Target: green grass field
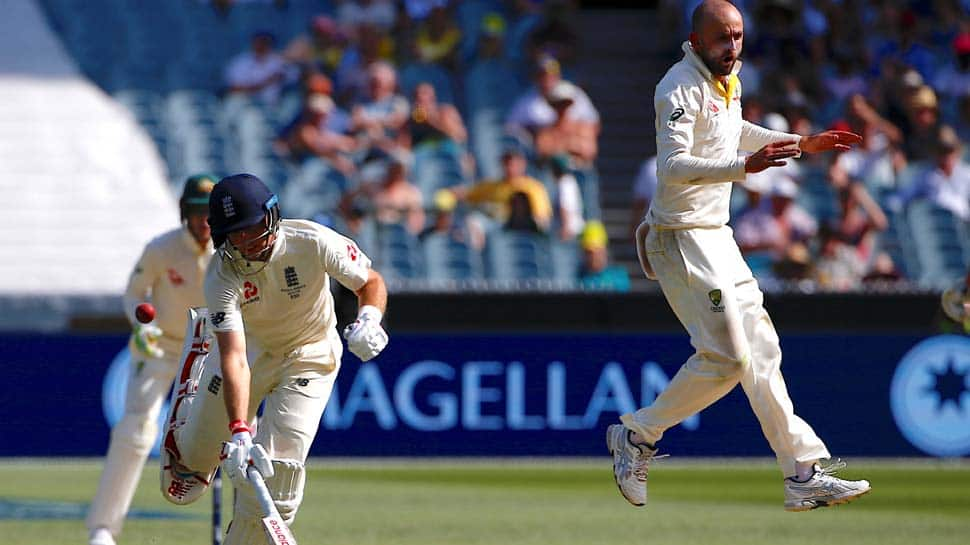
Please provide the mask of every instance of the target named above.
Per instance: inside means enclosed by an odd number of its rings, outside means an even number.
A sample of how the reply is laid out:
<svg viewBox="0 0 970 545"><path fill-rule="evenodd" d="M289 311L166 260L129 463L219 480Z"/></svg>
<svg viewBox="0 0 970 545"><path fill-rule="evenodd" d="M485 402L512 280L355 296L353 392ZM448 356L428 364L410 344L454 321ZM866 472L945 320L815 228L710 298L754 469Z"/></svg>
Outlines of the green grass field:
<svg viewBox="0 0 970 545"><path fill-rule="evenodd" d="M851 461L845 476L870 478L874 492L849 505L801 513L786 513L782 508L781 476L771 464L761 461L701 463L673 459L654 465L650 475L650 504L645 508L630 507L620 496L612 481L609 457L594 461L558 462L548 466L529 461L424 462L319 460L312 462L304 503L293 529L301 544L391 545L484 544L670 544L853 544L967 544L970 540L970 465L949 463ZM82 519L11 518L11 506L52 502L79 511L92 497L100 466L96 462L0 461L0 542L6 545L35 544L55 545L87 543ZM178 519L128 519L120 544L183 545L209 544L209 496L192 506L179 508L166 503L158 492L157 471L151 461L134 501L134 509L183 515Z"/></svg>

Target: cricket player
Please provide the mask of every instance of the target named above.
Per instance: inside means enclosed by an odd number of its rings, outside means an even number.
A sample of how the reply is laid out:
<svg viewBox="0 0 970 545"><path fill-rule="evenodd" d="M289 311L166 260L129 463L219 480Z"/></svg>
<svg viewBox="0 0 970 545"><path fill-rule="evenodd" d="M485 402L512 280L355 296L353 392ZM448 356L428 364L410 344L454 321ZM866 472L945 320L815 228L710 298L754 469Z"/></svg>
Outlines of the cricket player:
<svg viewBox="0 0 970 545"><path fill-rule="evenodd" d="M847 149L862 138L850 132L830 131L803 137L765 129L742 120L738 74L744 33L741 13L727 0L703 1L693 13L691 39L683 44L684 58L670 69L657 86L655 95L658 189L643 222L637 231L638 255L647 276L658 280L669 304L690 335L695 351L652 405L621 417L622 424L609 426L607 444L614 457L614 478L624 497L635 506L645 505L648 467L664 431L717 401L740 382L783 471L785 510L800 511L847 502L871 490L868 481L847 481L834 476L835 465L822 469L818 460L831 458L826 446L807 423L795 415L780 369L781 353L777 334L763 304L763 296L728 227L731 183L744 181L746 175L781 166L801 152L812 153ZM739 158L739 150L752 153Z"/></svg>
<svg viewBox="0 0 970 545"><path fill-rule="evenodd" d="M312 221L281 219L276 196L255 175L237 174L218 181L210 198L209 222L217 254L206 273L205 290L209 325L215 337L210 368L198 383L197 393L186 418L175 412L174 423L185 421L168 453L172 463L163 466L163 492L170 501L186 504L199 496L201 488L186 489L201 481L205 486L213 468L206 467L213 458L211 438L226 438L221 455L223 472L232 482L238 494L225 545L261 543L264 539L261 510L245 472L250 463L261 470L281 517L290 525L302 500L305 481L304 464L338 373L342 351L330 287L331 277L358 295L358 318L343 331L349 349L363 361L374 358L389 341L380 323L387 303L385 283L355 242ZM217 430L197 429L192 422L217 422ZM264 405L257 430L252 427L261 401ZM192 410L222 413L218 419L209 414L192 414ZM207 403L217 392L225 404ZM184 478L189 469L197 474L194 482ZM222 374L218 381L211 378L216 370Z"/></svg>
<svg viewBox="0 0 970 545"><path fill-rule="evenodd" d="M204 273L214 252L208 222L208 199L217 179L208 175L195 175L186 181L179 203L182 226L157 237L148 243L130 276L123 300L125 313L133 329L129 344L131 363L123 417L112 430L110 445L98 489L86 520L90 535L90 545L113 545L120 532L148 454L158 435L158 412L175 376L182 348L187 308L204 304L203 287ZM157 311L151 324L141 324L135 317L135 308L141 303L150 300Z"/></svg>

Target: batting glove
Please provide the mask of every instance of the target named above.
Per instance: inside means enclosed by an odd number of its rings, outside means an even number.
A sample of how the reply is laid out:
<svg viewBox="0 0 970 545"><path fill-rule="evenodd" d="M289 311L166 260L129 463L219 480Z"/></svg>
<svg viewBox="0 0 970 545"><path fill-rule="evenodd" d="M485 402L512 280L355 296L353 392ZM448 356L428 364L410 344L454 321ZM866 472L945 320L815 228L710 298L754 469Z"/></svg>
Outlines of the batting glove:
<svg viewBox="0 0 970 545"><path fill-rule="evenodd" d="M152 324L139 324L134 327L133 334L134 343L137 350L143 355L154 358L160 358L164 356L164 350L159 347L157 343L158 339L162 334L162 330L158 327Z"/></svg>
<svg viewBox="0 0 970 545"><path fill-rule="evenodd" d="M348 349L362 361L367 361L378 355L388 344L388 335L380 324L382 314L376 307L365 305L359 309L358 318L344 329L343 335L347 341Z"/></svg>
<svg viewBox="0 0 970 545"><path fill-rule="evenodd" d="M220 456L222 468L225 474L236 487L244 486L247 481L246 473L248 466L252 465L266 478L272 477L274 472L271 460L263 447L252 442L252 435L247 425L241 421L234 421L231 427L233 433L230 442L224 442Z"/></svg>

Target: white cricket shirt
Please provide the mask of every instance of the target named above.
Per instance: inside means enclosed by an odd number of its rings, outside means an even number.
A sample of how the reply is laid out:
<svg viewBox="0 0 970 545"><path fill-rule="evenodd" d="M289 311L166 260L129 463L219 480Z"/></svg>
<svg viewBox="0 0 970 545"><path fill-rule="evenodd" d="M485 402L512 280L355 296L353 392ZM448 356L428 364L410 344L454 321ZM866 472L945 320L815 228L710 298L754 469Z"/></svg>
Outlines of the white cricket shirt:
<svg viewBox="0 0 970 545"><path fill-rule="evenodd" d="M205 295L212 327L216 331L245 331L248 340L254 340L262 349L282 354L307 344L321 341L335 334L336 320L329 284L330 275L349 289L356 291L366 283L371 265L369 258L361 252L354 241L312 221L284 219L280 223L278 234L266 266L254 275L240 275L229 261L219 258L213 260L208 269L205 282Z"/></svg>
<svg viewBox="0 0 970 545"><path fill-rule="evenodd" d="M741 114L741 87L739 83L723 89L689 44L685 41L682 47L685 54L683 59L671 67L656 88L655 95L658 188L647 215L650 224L671 228L718 227L728 223L731 183L745 180L744 159L738 156L738 150L753 152L774 141L799 140L799 136L766 129L743 120ZM734 79L742 64L738 60L733 71Z"/></svg>
<svg viewBox="0 0 970 545"><path fill-rule="evenodd" d="M123 300L125 313L131 323L136 325L135 308L141 303L150 300L156 311L154 322L163 332L163 340L175 341L180 346L185 333L188 307L204 306L203 284L206 269L214 252L211 240L203 249L184 226L158 236L147 244L130 276Z"/></svg>

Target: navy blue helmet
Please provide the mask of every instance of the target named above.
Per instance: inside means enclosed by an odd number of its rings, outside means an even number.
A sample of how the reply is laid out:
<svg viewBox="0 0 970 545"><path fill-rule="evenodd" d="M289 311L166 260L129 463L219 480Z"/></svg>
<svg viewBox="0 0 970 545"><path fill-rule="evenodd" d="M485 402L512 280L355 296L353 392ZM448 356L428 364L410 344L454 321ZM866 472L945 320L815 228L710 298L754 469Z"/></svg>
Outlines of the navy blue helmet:
<svg viewBox="0 0 970 545"><path fill-rule="evenodd" d="M249 174L236 174L222 179L214 187L209 199L209 213L208 222L211 229L214 246L218 248L224 244L229 233L248 228L261 222L269 215L268 231L275 233L279 220L279 209L276 195L256 176Z"/></svg>

